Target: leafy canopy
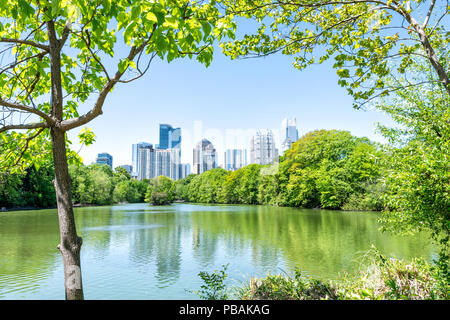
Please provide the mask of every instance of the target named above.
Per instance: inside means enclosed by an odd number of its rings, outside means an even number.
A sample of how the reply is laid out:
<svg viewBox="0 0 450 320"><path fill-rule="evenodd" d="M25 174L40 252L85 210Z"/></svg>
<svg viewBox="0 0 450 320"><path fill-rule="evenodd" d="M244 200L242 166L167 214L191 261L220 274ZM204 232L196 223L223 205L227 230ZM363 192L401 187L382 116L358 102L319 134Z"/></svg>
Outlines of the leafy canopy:
<svg viewBox="0 0 450 320"><path fill-rule="evenodd" d="M289 1L267 0L220 0L229 16L239 21L243 18L254 20L258 28L252 34L247 33L238 40L221 43L224 53L234 58L265 56L278 52L294 57L294 66L299 69L334 58L334 67L339 77L339 84L347 89L348 93L355 98L355 107L359 107L375 97L384 96L400 88L386 83L386 76L405 74L407 66L415 59L425 59L430 61L439 76L437 82L446 87L449 96L450 88L448 69L448 60L435 49L448 47L450 33L445 28L445 17L450 9L448 2L442 1L413 0L409 1L389 0L297 0Z"/></svg>
<svg viewBox="0 0 450 320"><path fill-rule="evenodd" d="M211 63L213 49L211 45L217 36L229 31L231 26L223 21L218 23L219 11L214 1L159 0L20 0L12 2L0 0L0 40L2 59L0 66L0 140L4 140L10 151L0 154L0 166L17 167L21 163L37 162L42 155L49 154L50 128L55 127L65 131L84 125L102 113L103 104L107 95L117 83L127 83L144 75L154 57L170 62L175 59L187 57L195 59L207 66ZM56 114L50 97L60 84L62 94L62 115ZM81 142L87 145L93 142L95 136L86 128L80 135ZM80 115L81 104L91 105L90 111ZM92 95L96 98L92 104Z"/></svg>

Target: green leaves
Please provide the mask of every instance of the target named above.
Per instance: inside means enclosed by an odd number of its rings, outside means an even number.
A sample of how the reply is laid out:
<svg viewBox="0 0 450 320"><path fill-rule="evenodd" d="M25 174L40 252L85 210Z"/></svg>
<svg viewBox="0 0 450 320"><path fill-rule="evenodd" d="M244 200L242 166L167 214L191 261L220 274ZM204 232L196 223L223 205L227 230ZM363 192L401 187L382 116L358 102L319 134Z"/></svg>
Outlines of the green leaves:
<svg viewBox="0 0 450 320"><path fill-rule="evenodd" d="M83 145L88 146L95 142L96 137L91 128L83 128L78 135L78 137L80 140L80 144Z"/></svg>
<svg viewBox="0 0 450 320"><path fill-rule="evenodd" d="M445 27L438 17L447 15L446 9L435 7L429 23L437 28L433 30L421 30L422 22L417 20L423 16L419 5L427 7L431 3L420 0L409 1L412 10L409 14L403 4L393 3L387 8L375 4L371 1L363 1L336 2L325 0L318 1L310 0L289 2L289 5L269 0L219 0L226 8L227 14L221 19L230 26L234 20L241 22L242 18L253 19L254 31L245 30L246 34L239 39L231 41L221 39L226 32L217 34L223 52L234 59L246 56L264 56L280 52L293 57L293 66L301 70L314 63L322 63L331 58L335 59L339 85L346 87L348 92L355 99L355 107L361 107L370 99L390 94L383 79L396 72L404 74L406 66L413 60L433 61L436 74L440 75L441 82L449 81L448 62L443 54L438 54L433 59L430 53L439 49L448 47L449 39L445 37ZM418 41L424 34L427 40ZM234 31L228 37L234 39ZM404 20L403 25L397 22ZM430 45L424 45L428 41ZM389 88L394 90L395 86Z"/></svg>
<svg viewBox="0 0 450 320"><path fill-rule="evenodd" d="M20 13L24 16L27 17L31 16L34 14L35 10L27 1L23 0L18 0L18 4Z"/></svg>

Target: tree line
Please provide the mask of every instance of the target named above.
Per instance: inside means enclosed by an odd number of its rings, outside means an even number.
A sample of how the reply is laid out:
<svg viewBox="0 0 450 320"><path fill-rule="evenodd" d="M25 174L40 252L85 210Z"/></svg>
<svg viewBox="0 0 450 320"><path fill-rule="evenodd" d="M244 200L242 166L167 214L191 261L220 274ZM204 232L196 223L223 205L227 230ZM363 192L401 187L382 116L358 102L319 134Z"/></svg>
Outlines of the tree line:
<svg viewBox="0 0 450 320"><path fill-rule="evenodd" d="M113 171L109 166L95 164L87 166L74 164L69 167L72 201L76 204L105 205L124 202L133 203L146 201L155 204L168 204L178 199L190 202L240 204L264 204L296 207L355 210L382 210L382 204L380 195L384 188L382 177L384 155L380 146L364 138L358 138L345 131L331 130L317 130L307 134L297 141L278 162L270 165L251 164L233 172L218 168L207 171L199 175L190 175L184 179L174 181L166 177L140 181L132 178L125 169L118 167ZM37 169L32 166L23 174L3 174L0 179L0 206L11 207L47 207L56 205L52 180L54 170L50 164Z"/></svg>

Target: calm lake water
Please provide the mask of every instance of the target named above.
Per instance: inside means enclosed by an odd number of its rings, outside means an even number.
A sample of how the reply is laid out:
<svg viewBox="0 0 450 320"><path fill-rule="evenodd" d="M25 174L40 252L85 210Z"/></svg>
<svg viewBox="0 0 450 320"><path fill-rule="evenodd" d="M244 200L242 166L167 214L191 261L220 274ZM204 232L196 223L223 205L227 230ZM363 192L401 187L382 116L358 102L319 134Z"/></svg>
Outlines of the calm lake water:
<svg viewBox="0 0 450 320"><path fill-rule="evenodd" d="M325 279L335 279L341 271L354 272L358 269L358 259L374 244L382 253L400 258L422 257L430 261L434 256L434 249L425 236L401 237L379 233L377 220L380 214L369 212L348 212L317 210L306 210L265 206L175 204L170 206L154 207L144 204L130 204L106 207L75 208L78 233L83 237L82 258L82 273L86 299L199 299L196 295L188 290L198 290L202 282L198 275L200 271L213 271L228 263L228 271L231 285L246 281L252 276L264 276L267 272L276 273L293 271L296 266L313 276ZM58 222L56 210L40 210L0 213L0 299L64 299L64 287L62 259L56 247L59 242Z"/></svg>

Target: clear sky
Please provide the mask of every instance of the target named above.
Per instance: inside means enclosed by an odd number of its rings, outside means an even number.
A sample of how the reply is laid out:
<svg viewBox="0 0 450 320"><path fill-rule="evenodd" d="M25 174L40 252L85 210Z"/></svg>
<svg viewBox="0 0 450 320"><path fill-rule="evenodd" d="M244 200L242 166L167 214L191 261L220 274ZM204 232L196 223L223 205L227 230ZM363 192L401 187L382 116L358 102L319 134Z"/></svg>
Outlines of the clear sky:
<svg viewBox="0 0 450 320"><path fill-rule="evenodd" d="M207 138L213 143L219 154L219 164L223 164L223 151L227 148L249 148L248 140L252 132L257 129L271 129L277 134L280 129L282 119L286 117L296 117L300 136L315 129L337 129L350 131L353 135L367 137L375 141L385 141L375 132L377 122L391 124L390 120L381 112L356 110L352 108L352 99L337 83L338 79L332 66L332 61L321 65L312 66L301 72L292 66L292 58L278 54L263 58L236 60L231 60L222 54L219 48L216 48L211 66L207 68L194 60L180 59L169 63L155 60L145 76L129 84L119 84L108 97L103 108L104 113L88 125L97 134L96 142L88 147L83 147L79 153L86 165L94 162L98 152L109 152L113 157L115 166L131 163L132 144L140 142L159 143L159 123L166 123L182 128L182 163L192 163L192 147L202 138ZM80 147L76 136L79 130L75 130L69 133L73 149L78 151Z"/></svg>

